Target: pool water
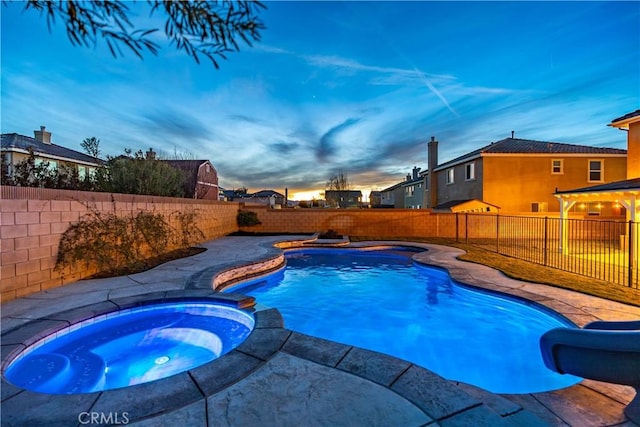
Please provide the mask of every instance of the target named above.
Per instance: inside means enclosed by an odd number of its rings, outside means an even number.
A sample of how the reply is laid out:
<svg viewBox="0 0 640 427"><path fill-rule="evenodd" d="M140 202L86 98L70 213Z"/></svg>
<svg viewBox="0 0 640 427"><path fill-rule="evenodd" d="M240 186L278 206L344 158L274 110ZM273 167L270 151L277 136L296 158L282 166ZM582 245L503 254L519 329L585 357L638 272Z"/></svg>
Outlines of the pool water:
<svg viewBox="0 0 640 427"><path fill-rule="evenodd" d="M196 302L175 302L150 305L109 313L69 327L37 342L26 349L10 362L4 373L6 379L15 385L36 392L56 394L86 393L123 387L147 382L177 374L211 361L226 353L244 341L254 327L253 315L218 303Z"/></svg>
<svg viewBox="0 0 640 427"><path fill-rule="evenodd" d="M446 271L414 263L410 257L416 252L405 250L304 249L286 252L287 267L277 273L239 285L233 290L254 296L258 303L277 308L282 314L287 328L303 333L396 356L426 368L448 379L472 384L496 393L528 393L554 390L575 384L581 378L555 373L544 366L539 347L540 335L553 328L573 325L560 316L514 299L453 284Z"/></svg>

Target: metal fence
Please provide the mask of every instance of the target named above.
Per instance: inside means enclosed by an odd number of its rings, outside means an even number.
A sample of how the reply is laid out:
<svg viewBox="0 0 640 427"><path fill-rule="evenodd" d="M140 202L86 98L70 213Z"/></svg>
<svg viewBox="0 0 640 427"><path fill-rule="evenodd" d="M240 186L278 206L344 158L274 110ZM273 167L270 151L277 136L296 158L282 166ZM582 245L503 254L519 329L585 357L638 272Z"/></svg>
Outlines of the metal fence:
<svg viewBox="0 0 640 427"><path fill-rule="evenodd" d="M459 213L456 217L456 240L472 245L479 246L497 253L542 265L638 289L640 281L638 271L638 225L632 221L579 219L562 219L558 218Z"/></svg>

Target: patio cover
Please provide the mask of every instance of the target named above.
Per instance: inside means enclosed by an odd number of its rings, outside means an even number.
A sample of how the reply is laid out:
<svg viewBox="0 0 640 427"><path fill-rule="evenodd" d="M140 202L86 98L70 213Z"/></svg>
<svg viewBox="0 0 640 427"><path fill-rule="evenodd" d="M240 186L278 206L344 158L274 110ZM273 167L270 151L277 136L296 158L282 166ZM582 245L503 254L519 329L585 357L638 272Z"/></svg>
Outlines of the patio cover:
<svg viewBox="0 0 640 427"><path fill-rule="evenodd" d="M568 217L568 212L577 202L584 203L597 201L599 202L606 201L619 203L627 210L627 219L637 223L640 218L640 178L634 178L605 184L564 191L556 191L554 195L560 203L560 218L564 220ZM560 221L560 232L561 236L559 249L563 253L567 253L567 231L564 225L564 221Z"/></svg>

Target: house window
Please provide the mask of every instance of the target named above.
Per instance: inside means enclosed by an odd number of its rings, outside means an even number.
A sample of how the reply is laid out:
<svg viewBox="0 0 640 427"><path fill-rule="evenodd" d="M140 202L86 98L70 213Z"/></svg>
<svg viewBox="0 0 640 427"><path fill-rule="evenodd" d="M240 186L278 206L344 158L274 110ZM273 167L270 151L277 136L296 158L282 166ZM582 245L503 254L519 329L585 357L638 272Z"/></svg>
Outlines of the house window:
<svg viewBox="0 0 640 427"><path fill-rule="evenodd" d="M79 179L84 180L87 174L87 167L83 166L78 166L78 175Z"/></svg>
<svg viewBox="0 0 640 427"><path fill-rule="evenodd" d="M588 182L603 182L603 160L589 160L588 163L589 167Z"/></svg>
<svg viewBox="0 0 640 427"><path fill-rule="evenodd" d="M554 159L550 162L552 162L552 166L551 173L554 174L563 174L563 160L561 159Z"/></svg>
<svg viewBox="0 0 640 427"><path fill-rule="evenodd" d="M35 165L36 167L41 165L45 163L48 171L53 171L57 169L58 167L58 162L53 160L44 160L36 157L35 161Z"/></svg>
<svg viewBox="0 0 640 427"><path fill-rule="evenodd" d="M475 163L473 162L465 165L465 180L469 181L470 180L474 180L475 178Z"/></svg>
<svg viewBox="0 0 640 427"><path fill-rule="evenodd" d="M453 184L454 182L454 169L452 168L447 170L447 184Z"/></svg>

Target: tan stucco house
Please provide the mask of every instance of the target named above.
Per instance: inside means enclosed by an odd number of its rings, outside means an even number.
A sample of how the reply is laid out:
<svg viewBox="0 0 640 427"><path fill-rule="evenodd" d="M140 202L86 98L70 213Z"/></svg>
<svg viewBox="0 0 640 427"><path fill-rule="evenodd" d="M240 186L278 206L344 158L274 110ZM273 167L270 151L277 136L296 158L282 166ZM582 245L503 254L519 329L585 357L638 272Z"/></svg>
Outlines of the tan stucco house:
<svg viewBox="0 0 640 427"><path fill-rule="evenodd" d="M456 201L479 201L489 206L498 206L503 213L559 212L559 205L554 195L558 190L605 184L625 179L627 172L627 152L621 149L596 147L516 138L512 137L498 141L441 164L437 164L437 142L434 137L428 144L429 170L435 173L428 173L426 199L430 208L446 206ZM573 212L588 215L621 215L621 206L611 202L598 202L573 205Z"/></svg>

